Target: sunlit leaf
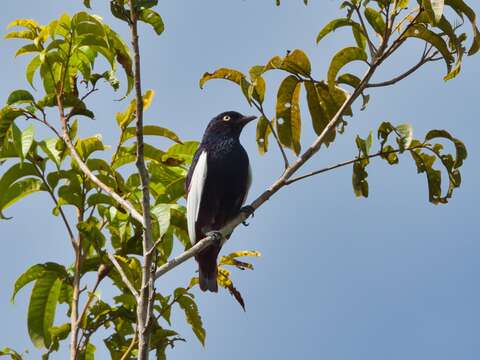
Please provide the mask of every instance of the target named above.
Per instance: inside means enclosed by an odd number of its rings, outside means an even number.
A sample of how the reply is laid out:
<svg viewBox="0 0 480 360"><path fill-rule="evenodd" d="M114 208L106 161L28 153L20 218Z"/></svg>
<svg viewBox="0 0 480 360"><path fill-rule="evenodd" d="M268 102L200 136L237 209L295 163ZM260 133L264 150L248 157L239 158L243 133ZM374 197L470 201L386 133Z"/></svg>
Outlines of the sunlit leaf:
<svg viewBox="0 0 480 360"><path fill-rule="evenodd" d="M50 328L52 327L55 317L56 308L59 298L63 279L59 278L55 273L48 272L42 277L37 279L31 293L28 312L28 332L33 344L38 348L49 348L51 341Z"/></svg>
<svg viewBox="0 0 480 360"><path fill-rule="evenodd" d="M338 72L346 65L351 62L356 61L367 61L368 58L367 55L363 49L356 47L349 47L341 50L335 54L330 64L328 72L328 83L331 88L335 86L335 82Z"/></svg>
<svg viewBox="0 0 480 360"><path fill-rule="evenodd" d="M149 9L142 9L139 13L139 20L151 25L157 34L157 35L161 35L163 33L164 29L164 25L163 21L161 17L158 13L153 10Z"/></svg>
<svg viewBox="0 0 480 360"><path fill-rule="evenodd" d="M269 137L270 133L271 135L271 129L273 125L269 120L262 115L258 120L257 122L256 133L256 140L259 152L262 156L264 154L268 151Z"/></svg>
<svg viewBox="0 0 480 360"><path fill-rule="evenodd" d="M300 141L301 129L301 125L299 101L301 83L296 76L290 75L282 81L278 90L276 106L276 122L279 139L283 145L293 150L298 155L301 149Z"/></svg>

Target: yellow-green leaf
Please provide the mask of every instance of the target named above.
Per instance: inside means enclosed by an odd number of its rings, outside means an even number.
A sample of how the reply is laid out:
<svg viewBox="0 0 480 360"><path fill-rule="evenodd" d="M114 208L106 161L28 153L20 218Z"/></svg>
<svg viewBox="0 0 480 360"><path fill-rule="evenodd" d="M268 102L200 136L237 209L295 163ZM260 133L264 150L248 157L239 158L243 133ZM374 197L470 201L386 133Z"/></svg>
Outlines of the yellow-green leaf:
<svg viewBox="0 0 480 360"><path fill-rule="evenodd" d="M277 94L276 111L276 124L280 142L285 146L293 150L298 155L301 149L300 141L301 131L301 123L299 103L299 99L301 87L301 83L296 76L290 75L282 81Z"/></svg>
<svg viewBox="0 0 480 360"><path fill-rule="evenodd" d="M367 20L372 27L379 36L383 37L385 33L386 25L381 13L380 13L376 10L370 7L366 7L365 12L365 16Z"/></svg>
<svg viewBox="0 0 480 360"><path fill-rule="evenodd" d="M351 62L356 61L367 61L368 58L367 55L363 49L356 47L349 47L341 50L335 54L330 64L328 72L328 84L330 88L334 88L337 75L340 70L346 65Z"/></svg>

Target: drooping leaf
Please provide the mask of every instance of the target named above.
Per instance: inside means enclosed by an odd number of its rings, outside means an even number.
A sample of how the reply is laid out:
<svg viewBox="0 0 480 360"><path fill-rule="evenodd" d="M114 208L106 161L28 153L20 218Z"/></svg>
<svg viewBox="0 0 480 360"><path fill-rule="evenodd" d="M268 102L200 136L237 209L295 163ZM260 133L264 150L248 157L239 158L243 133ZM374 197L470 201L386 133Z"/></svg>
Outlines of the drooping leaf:
<svg viewBox="0 0 480 360"><path fill-rule="evenodd" d="M139 13L139 20L146 23L151 25L157 34L157 35L161 35L163 33L164 29L164 25L163 21L161 17L156 11L149 9L142 9Z"/></svg>
<svg viewBox="0 0 480 360"><path fill-rule="evenodd" d="M296 76L290 75L282 81L278 90L276 106L276 123L279 140L284 146L293 150L298 155L301 149L300 141L301 129L301 123L299 101L301 83Z"/></svg>
<svg viewBox="0 0 480 360"><path fill-rule="evenodd" d="M223 79L231 81L241 86L242 79L244 79L245 75L237 70L225 68L221 68L211 73L207 73L209 72L204 73L202 77L199 82L200 89L203 89L205 83L212 79Z"/></svg>
<svg viewBox="0 0 480 360"><path fill-rule="evenodd" d="M205 344L205 340L206 334L198 308L193 298L193 295L189 294L185 289L181 288L177 288L174 293L174 297L178 298L177 302L182 310L184 311L187 322L191 325L193 331L199 341L203 345Z"/></svg>
<svg viewBox="0 0 480 360"><path fill-rule="evenodd" d="M66 279L68 275L65 267L59 264L51 262L49 262L42 264L37 264L32 266L28 269L21 275L17 279L14 285L14 290L11 298L11 302L13 303L16 295L22 288L31 282L36 280L42 277L47 273L54 273L56 277Z"/></svg>
<svg viewBox="0 0 480 360"><path fill-rule="evenodd" d="M339 28L348 26L351 27L355 38L357 42L358 47L365 48L366 42L366 38L360 25L356 22L349 18L339 18L333 20L329 23L321 30L317 36L316 40L317 44L326 36L330 33L333 32Z"/></svg>
<svg viewBox="0 0 480 360"><path fill-rule="evenodd" d="M412 37L421 39L429 43L435 47L440 53L443 57L445 61L447 68L447 73L449 73L451 69L451 66L454 60L447 45L445 41L442 37L427 29L424 25L420 24L416 24L406 31L404 37Z"/></svg>
<svg viewBox="0 0 480 360"><path fill-rule="evenodd" d="M464 14L469 20L472 26L473 37L473 41L471 46L468 52L468 55L473 55L477 53L480 49L480 32L477 26L476 19L476 15L474 10L470 7L462 0L444 0L445 5L449 6L459 14Z"/></svg>
<svg viewBox="0 0 480 360"><path fill-rule="evenodd" d="M26 103L30 103L34 101L34 97L26 90L20 89L12 92L9 96L7 101L7 105L12 105Z"/></svg>
<svg viewBox="0 0 480 360"><path fill-rule="evenodd" d="M23 110L10 106L6 106L0 110L0 150L4 143L5 138L13 123L19 116L23 115Z"/></svg>
<svg viewBox="0 0 480 360"><path fill-rule="evenodd" d="M262 115L258 120L257 122L256 133L256 140L259 152L262 156L264 154L268 151L269 137L270 133L271 135L271 127L273 127L273 123L272 125L269 120Z"/></svg>
<svg viewBox="0 0 480 360"><path fill-rule="evenodd" d="M41 180L33 178L26 178L26 179L18 181L13 184L8 188L7 192L3 194L0 198L0 218L4 217L2 212L9 207L19 200L28 195L36 192L45 190L44 186Z"/></svg>
<svg viewBox="0 0 480 360"><path fill-rule="evenodd" d="M31 293L28 312L28 332L33 344L38 348L49 348L51 341L50 328L52 327L55 317L56 308L59 298L63 280L54 273L49 272L42 277L37 279Z"/></svg>
<svg viewBox="0 0 480 360"><path fill-rule="evenodd" d="M366 7L365 11L364 13L367 20L372 27L379 36L383 38L383 37L385 33L386 25L381 13L371 7Z"/></svg>
<svg viewBox="0 0 480 360"><path fill-rule="evenodd" d="M367 55L363 49L356 47L349 47L341 50L335 54L330 64L328 72L328 83L330 88L333 88L335 86L335 82L338 72L346 65L351 62L356 61L367 61L368 58Z"/></svg>

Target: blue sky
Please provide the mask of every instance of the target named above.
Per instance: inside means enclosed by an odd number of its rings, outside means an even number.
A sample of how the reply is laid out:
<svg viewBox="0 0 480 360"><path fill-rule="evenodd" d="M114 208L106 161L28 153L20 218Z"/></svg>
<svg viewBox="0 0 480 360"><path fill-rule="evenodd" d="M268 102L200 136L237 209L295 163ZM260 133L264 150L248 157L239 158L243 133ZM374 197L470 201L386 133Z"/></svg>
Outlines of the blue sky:
<svg viewBox="0 0 480 360"><path fill-rule="evenodd" d="M283 190L258 211L249 228L239 228L223 250L256 249L263 252L254 272L235 273L234 278L246 301L247 311L243 312L226 292L217 295L196 293L207 333L206 348L200 346L178 310L174 316L175 326L189 342L179 344L171 354L170 359L288 359L297 358L339 360L453 359L476 360L480 351L480 286L478 207L480 175L479 163L478 81L480 77L480 57L465 59L463 72L456 80L444 83L444 65L437 63L429 65L396 86L370 91L372 98L366 112L356 112L345 132L328 150L322 150L307 167L313 169L353 158L355 134L365 136L383 121L412 124L416 135L421 138L430 128L445 128L466 143L470 155L463 169L463 184L446 207L429 204L425 176L417 174L410 157L401 158L399 166L391 167L374 160L369 168L370 198L356 199L351 188L351 167L300 182ZM284 54L287 49L302 48L310 55L316 77L324 79L330 58L335 51L352 43L348 31L339 31L316 47L314 39L319 29L329 20L343 15L336 1L314 1L306 8L300 0L285 0L281 7L276 7L273 0L217 0L197 1L160 1L159 9L166 24L166 33L158 38L146 26L141 29L141 46L143 53L144 89L153 88L156 93L154 104L147 114L147 121L172 128L184 139L199 139L209 119L221 111L232 110L255 114L235 87L227 82L213 81L200 91L197 81L203 73L225 65L246 71L252 65L265 63L271 56ZM2 317L0 346L10 346L18 350L31 349L28 358L37 359L38 355L29 341L26 328L27 288L19 294L14 305L9 302L12 286L17 276L31 264L52 261L70 264L73 255L61 222L50 215L51 205L47 196L40 194L27 199L7 211L14 219L0 224L2 250L0 257L0 313ZM65 12L73 13L83 9L80 1L43 0L39 1L7 2L0 13L0 30L16 17L34 18L45 23ZM278 177L283 165L276 149L262 157L256 151L254 126L249 126L241 138L250 155L254 177L250 201ZM96 122L84 121L80 127L82 134L102 133L106 144L115 144L114 114L126 105L113 101L119 97L106 88L88 103L96 113ZM28 87L22 71L27 58L14 60L13 53L19 42L0 40L2 77L0 99L6 99L11 90ZM418 47L409 45L385 66L375 80L383 80L416 62ZM186 284L196 270L193 260L162 278L156 286L166 293L175 286ZM126 37L125 29L108 15L107 1L93 0L93 12L102 16ZM312 140L308 114L304 115L304 148ZM272 115L274 94L271 86L266 107ZM106 358L105 350L97 338L99 359ZM279 82L274 74L267 79L273 86ZM479 13L480 4L471 0L470 5ZM64 352L52 358L66 358Z"/></svg>

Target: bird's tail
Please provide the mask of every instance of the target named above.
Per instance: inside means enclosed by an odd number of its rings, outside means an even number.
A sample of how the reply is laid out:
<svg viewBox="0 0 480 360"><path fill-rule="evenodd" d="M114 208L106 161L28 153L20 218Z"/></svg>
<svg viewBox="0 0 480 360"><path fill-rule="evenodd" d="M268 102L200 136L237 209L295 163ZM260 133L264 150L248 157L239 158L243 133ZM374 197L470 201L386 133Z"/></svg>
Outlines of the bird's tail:
<svg viewBox="0 0 480 360"><path fill-rule="evenodd" d="M218 292L217 275L217 271L211 272L205 272L203 271L201 266L199 266L199 285L201 290L204 291Z"/></svg>
<svg viewBox="0 0 480 360"><path fill-rule="evenodd" d="M217 258L220 248L213 246L209 246L198 254L196 258L199 265L199 285L201 290L204 291L218 292L217 275Z"/></svg>

